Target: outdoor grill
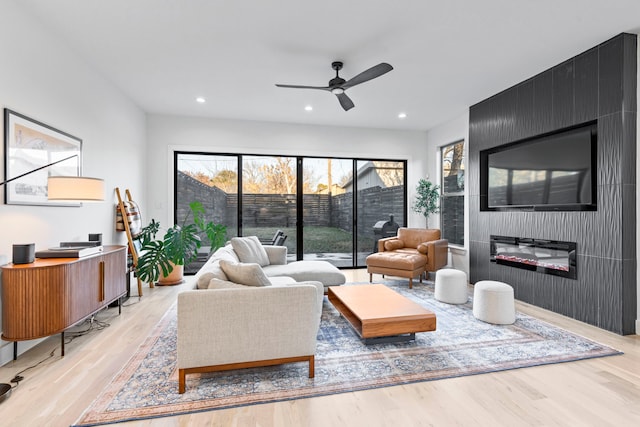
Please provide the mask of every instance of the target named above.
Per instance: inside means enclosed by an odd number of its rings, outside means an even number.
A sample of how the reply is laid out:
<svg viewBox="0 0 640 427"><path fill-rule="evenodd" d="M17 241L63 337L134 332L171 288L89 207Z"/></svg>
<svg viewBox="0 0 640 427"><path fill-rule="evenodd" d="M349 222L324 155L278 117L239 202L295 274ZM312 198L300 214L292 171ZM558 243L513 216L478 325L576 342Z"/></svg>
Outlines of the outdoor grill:
<svg viewBox="0 0 640 427"><path fill-rule="evenodd" d="M377 221L373 227L374 237L374 244L373 253L378 252L378 243L379 239L383 238L396 236L399 226L394 220L394 215L390 213L388 221Z"/></svg>

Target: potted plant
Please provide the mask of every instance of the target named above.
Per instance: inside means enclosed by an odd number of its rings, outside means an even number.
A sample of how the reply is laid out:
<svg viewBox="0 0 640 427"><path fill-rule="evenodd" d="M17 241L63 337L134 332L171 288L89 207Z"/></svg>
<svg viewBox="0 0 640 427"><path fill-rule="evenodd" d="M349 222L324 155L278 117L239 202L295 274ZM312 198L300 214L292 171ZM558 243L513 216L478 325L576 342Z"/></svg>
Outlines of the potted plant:
<svg viewBox="0 0 640 427"><path fill-rule="evenodd" d="M425 217L426 225L428 229L428 216L435 213L439 213L439 203L440 196L438 191L440 187L431 183L431 182L421 177L416 188L416 195L414 203L412 207L413 211L422 215Z"/></svg>
<svg viewBox="0 0 640 427"><path fill-rule="evenodd" d="M203 232L216 240L218 228L212 223L203 220L204 210L200 202L191 202L189 206L194 219L193 223L187 224L190 215L185 216L181 224L177 224L167 229L161 240L156 237L160 229L160 224L153 219L147 226L143 227L141 232L136 239L140 244L140 251L141 255L136 266L136 273L141 280L150 283L158 282L159 285L174 285L182 282L183 277L184 265L194 260L198 254L198 250L202 244L199 233Z"/></svg>
<svg viewBox="0 0 640 427"><path fill-rule="evenodd" d="M197 256L198 250L202 244L199 232L205 233L212 246L219 245L215 248L223 245L227 227L204 221L204 209L200 202L191 202L190 207L194 222L187 224L190 215L185 216L182 224L177 224L167 229L162 239L157 239L156 236L160 229L160 224L153 219L147 226L143 227L142 232L137 238L140 243L140 252L143 254L139 257L136 271L140 279L147 282L157 282L162 285L170 285L182 282L184 265L194 260Z"/></svg>

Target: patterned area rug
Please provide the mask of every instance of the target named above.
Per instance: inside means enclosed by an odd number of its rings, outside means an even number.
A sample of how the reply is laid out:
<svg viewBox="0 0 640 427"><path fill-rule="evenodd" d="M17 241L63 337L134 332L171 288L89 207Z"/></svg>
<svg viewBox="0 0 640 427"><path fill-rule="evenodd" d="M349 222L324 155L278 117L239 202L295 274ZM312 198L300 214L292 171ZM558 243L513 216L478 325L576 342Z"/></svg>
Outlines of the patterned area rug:
<svg viewBox="0 0 640 427"><path fill-rule="evenodd" d="M176 362L176 307L172 307L127 364L76 422L75 426L90 426L300 398L417 382L614 355L620 352L518 312L515 324L506 326L491 325L473 318L471 298L465 305L449 305L433 299L433 283L417 284L409 291L406 281L384 280L386 285L437 314L437 331L417 334L415 342L388 344L364 345L347 322L325 298L315 362L315 378L308 379L308 364L302 363L188 376L186 394L178 394Z"/></svg>

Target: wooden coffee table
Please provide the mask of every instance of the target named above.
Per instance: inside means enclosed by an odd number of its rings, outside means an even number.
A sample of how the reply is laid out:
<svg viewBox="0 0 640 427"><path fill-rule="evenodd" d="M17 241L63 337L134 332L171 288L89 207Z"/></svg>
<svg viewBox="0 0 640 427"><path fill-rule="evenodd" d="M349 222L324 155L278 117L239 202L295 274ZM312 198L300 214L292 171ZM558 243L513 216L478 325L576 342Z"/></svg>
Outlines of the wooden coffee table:
<svg viewBox="0 0 640 427"><path fill-rule="evenodd" d="M430 311L381 284L367 285L335 286L328 288L328 299L349 322L366 344L414 340L416 332L436 331L436 314Z"/></svg>

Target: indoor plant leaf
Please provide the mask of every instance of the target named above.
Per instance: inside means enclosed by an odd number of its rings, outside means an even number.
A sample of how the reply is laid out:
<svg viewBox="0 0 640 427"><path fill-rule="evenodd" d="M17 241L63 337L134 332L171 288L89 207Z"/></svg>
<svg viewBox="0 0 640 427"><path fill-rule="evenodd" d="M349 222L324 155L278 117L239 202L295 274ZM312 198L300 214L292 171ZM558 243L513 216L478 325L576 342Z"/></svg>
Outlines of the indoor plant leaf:
<svg viewBox="0 0 640 427"><path fill-rule="evenodd" d="M142 245L141 252L142 254L138 260L138 264L136 269L136 273L141 280L150 283L157 281L161 274L168 275L173 269L169 259L166 254L163 241L157 240L151 240Z"/></svg>

